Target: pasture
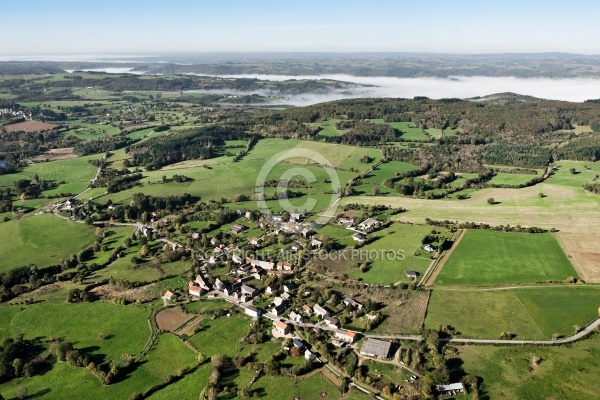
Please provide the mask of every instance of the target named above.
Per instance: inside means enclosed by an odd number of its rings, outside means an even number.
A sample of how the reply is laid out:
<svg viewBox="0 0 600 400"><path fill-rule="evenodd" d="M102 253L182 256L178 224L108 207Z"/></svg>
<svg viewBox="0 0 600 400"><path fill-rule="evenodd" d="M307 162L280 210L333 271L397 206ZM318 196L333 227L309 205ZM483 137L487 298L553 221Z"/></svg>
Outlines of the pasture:
<svg viewBox="0 0 600 400"><path fill-rule="evenodd" d="M425 327L435 329L441 324L453 326L463 337L497 339L503 331L515 334L517 339L525 339L550 340L554 334L568 336L574 333L574 325L584 326L597 317L600 304L600 289L595 287L572 287L542 286L537 288L529 288L506 290L434 290L431 295L425 321Z"/></svg>
<svg viewBox="0 0 600 400"><path fill-rule="evenodd" d="M500 285L554 281L562 281L569 277L573 277L577 275L575 271L553 235L548 233L541 234L511 233L483 230L468 230L465 235L442 268L434 284L447 286L452 285L467 286L490 285Z"/></svg>
<svg viewBox="0 0 600 400"><path fill-rule="evenodd" d="M34 264L40 267L58 264L61 259L77 253L91 244L95 239L94 229L82 224L62 220L48 214L27 216L22 218L0 223L0 272L4 272L13 268Z"/></svg>
<svg viewBox="0 0 600 400"><path fill-rule="evenodd" d="M410 282L406 275L408 269L415 270L419 276L423 274L432 261L428 253L415 255L422 246L421 239L432 231L431 226L395 223L391 226L382 230L369 234L368 236L376 236L380 238L360 248L361 251L368 252L370 264L367 271L363 272L358 268L353 268L348 274L350 278L360 280L366 283L385 285L401 282Z"/></svg>
<svg viewBox="0 0 600 400"><path fill-rule="evenodd" d="M420 128L415 126L413 122L384 122L383 119L371 119L370 122L375 123L379 123L386 124L397 130L402 132L401 138L406 141L428 141L429 139L427 132Z"/></svg>
<svg viewBox="0 0 600 400"><path fill-rule="evenodd" d="M524 184L541 175L526 174L514 173L497 173L489 182L489 184L494 185L504 185L518 187L516 186Z"/></svg>
<svg viewBox="0 0 600 400"><path fill-rule="evenodd" d="M594 335L590 338L567 346L539 347L528 347L458 346L459 356L462 361L462 367L467 374L483 377L484 396L494 399L498 398L513 399L566 399L593 400L598 398L597 387L590 382L595 382L600 374L600 335ZM541 362L531 369L533 356L540 358Z"/></svg>
<svg viewBox="0 0 600 400"><path fill-rule="evenodd" d="M224 354L231 357L236 355L240 349L244 346L240 341L246 334L250 327L251 321L251 317L241 314L235 314L229 317L223 317L212 320L205 326L198 332L189 338L189 342L198 350L209 357L216 354Z"/></svg>
<svg viewBox="0 0 600 400"><path fill-rule="evenodd" d="M257 391L262 394L261 398L270 400L293 399L297 397L301 399L340 399L339 389L321 374L319 373L304 379L294 379L287 377L276 377L263 375L253 384L252 389Z"/></svg>

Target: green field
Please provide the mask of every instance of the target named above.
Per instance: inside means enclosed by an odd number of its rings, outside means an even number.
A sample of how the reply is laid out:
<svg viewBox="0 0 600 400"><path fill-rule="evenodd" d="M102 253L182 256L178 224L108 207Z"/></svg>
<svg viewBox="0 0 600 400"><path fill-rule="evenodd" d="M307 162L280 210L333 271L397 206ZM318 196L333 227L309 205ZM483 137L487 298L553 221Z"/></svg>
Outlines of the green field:
<svg viewBox="0 0 600 400"><path fill-rule="evenodd" d="M61 259L77 253L92 243L95 239L94 229L82 224L62 220L48 214L42 215L33 215L0 224L0 273L13 268L31 264L41 267L58 264Z"/></svg>
<svg viewBox="0 0 600 400"><path fill-rule="evenodd" d="M406 276L407 269L414 269L419 275L423 274L432 261L428 253L419 252L415 257L416 252L422 247L421 239L432 230L430 226L420 225L401 224L397 223L383 230L370 234L380 236L377 240L364 246L359 249L372 253L374 257L368 257L373 260L367 272L363 272L358 268L353 268L348 275L353 279L359 279L366 283L387 285L402 281L407 282L411 280ZM398 257L398 250L402 255Z"/></svg>
<svg viewBox="0 0 600 400"><path fill-rule="evenodd" d="M441 324L450 325L457 329L463 337L497 339L503 331L515 334L517 339L551 339L554 334L568 336L574 333L573 325L584 326L597 317L600 304L600 290L595 287L540 287L509 290L434 290L429 303L425 325L429 328L436 328Z"/></svg>
<svg viewBox="0 0 600 400"><path fill-rule="evenodd" d="M578 276L553 235L549 233L537 234L511 233L483 230L468 230L458 246L444 265L435 281L435 285L460 285L465 286L488 285L499 285L553 281L562 281L569 277Z"/></svg>
<svg viewBox="0 0 600 400"><path fill-rule="evenodd" d="M462 361L462 367L466 373L482 377L484 392L481 398L500 399L557 399L594 400L598 398L597 387L593 384L600 375L600 337L597 333L589 339L566 346L540 347L527 347L459 346L459 356ZM539 365L530 370L531 362L534 356L542 359Z"/></svg>
<svg viewBox="0 0 600 400"><path fill-rule="evenodd" d="M146 321L148 312L141 308L133 306L121 306L106 302L84 303L71 304L58 302L45 302L28 306L22 309L16 306L7 306L8 312L2 306L2 315L12 319L2 319L10 328L3 331L4 336L13 336L20 333L24 333L26 338L42 337L49 338L57 338L61 337L74 342L76 348L90 347L95 348L94 353L104 355L108 360L125 353L138 354L143 348L150 335L150 330ZM101 340L97 339L100 332L107 338ZM13 307L21 311L15 313Z"/></svg>
<svg viewBox="0 0 600 400"><path fill-rule="evenodd" d="M379 123L386 124L397 130L402 132L401 139L408 141L428 141L429 138L423 129L417 127L411 122L390 122L386 123L383 119L371 119L370 122L375 123Z"/></svg>
<svg viewBox="0 0 600 400"><path fill-rule="evenodd" d="M489 182L489 184L496 185L500 185L517 186L528 182L541 175L526 174L514 173L497 173Z"/></svg>
<svg viewBox="0 0 600 400"><path fill-rule="evenodd" d="M342 121L338 119L330 119L317 123L309 123L305 125L320 127L321 128L318 133L318 135L325 136L338 136L342 135L347 131L341 130L335 128L336 123Z"/></svg>
<svg viewBox="0 0 600 400"><path fill-rule="evenodd" d="M124 380L107 386L101 385L95 377L85 369L72 366L65 362L57 362L51 370L42 375L11 381L0 386L0 391L5 397L14 396L17 386L23 386L27 387L29 395L46 399L65 399L65 393L69 393L67 398L94 399L127 399L134 393L141 393L150 387L163 382L168 375L176 375L178 370L186 367L190 367L194 365L196 355L173 335L161 335L156 340L147 357L143 358L136 369Z"/></svg>
<svg viewBox="0 0 600 400"><path fill-rule="evenodd" d="M266 399L278 400L285 399L293 399L296 397L303 399L318 399L324 397L320 394L323 392L327 393L326 399L339 399L339 389L328 380L321 374L316 374L307 379L294 380L288 377L284 377L262 376L253 384L252 389L264 394L261 398Z"/></svg>
<svg viewBox="0 0 600 400"><path fill-rule="evenodd" d="M409 163L393 161L389 161L380 165L364 177L359 184L354 186L355 194L358 195L364 194L368 195L373 193L374 188L378 189L381 195L389 194L394 195L398 194L394 189L383 185L383 183L386 179L393 178L398 173L404 173L410 171L417 170L418 167Z"/></svg>
<svg viewBox="0 0 600 400"><path fill-rule="evenodd" d="M242 314L236 314L229 317L223 317L210 321L209 324L200 331L189 338L189 342L202 353L210 357L215 354L225 354L231 357L236 355L243 345L240 341L246 334L250 327L251 321L250 317Z"/></svg>

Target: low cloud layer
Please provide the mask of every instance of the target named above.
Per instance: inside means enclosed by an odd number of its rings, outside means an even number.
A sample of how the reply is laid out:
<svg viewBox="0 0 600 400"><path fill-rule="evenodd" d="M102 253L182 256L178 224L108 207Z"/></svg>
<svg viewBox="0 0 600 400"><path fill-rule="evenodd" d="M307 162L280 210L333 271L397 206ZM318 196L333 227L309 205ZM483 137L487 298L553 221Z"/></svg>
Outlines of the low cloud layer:
<svg viewBox="0 0 600 400"><path fill-rule="evenodd" d="M262 80L282 81L292 79L331 79L375 86L350 89L346 89L338 92L334 91L327 95L297 95L286 104L305 105L346 98L373 97L392 97L411 98L417 96L426 96L433 99L446 98L468 98L498 93L509 92L546 99L580 102L589 99L600 98L600 79L592 79L586 78L572 79L530 78L500 77L455 77L447 79L429 77L421 78L363 77L344 75L287 76L282 75L221 75L221 77L242 78L256 78Z"/></svg>

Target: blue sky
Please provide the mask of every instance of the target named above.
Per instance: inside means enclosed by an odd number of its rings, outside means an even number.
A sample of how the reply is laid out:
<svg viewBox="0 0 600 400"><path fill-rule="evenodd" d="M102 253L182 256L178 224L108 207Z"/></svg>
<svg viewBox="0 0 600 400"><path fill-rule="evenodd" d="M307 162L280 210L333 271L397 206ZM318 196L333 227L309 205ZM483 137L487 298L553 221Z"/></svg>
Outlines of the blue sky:
<svg viewBox="0 0 600 400"><path fill-rule="evenodd" d="M0 15L3 37L0 43L0 55L34 54L152 54L168 52L235 51L298 51L337 52L382 51L468 53L531 52L554 51L600 55L600 29L595 26L600 16L600 2L593 0L549 1L505 0L501 2L449 0L445 1L325 0L270 1L264 0L235 1L231 0L198 1L108 0L101 1L31 0L22 3L12 0L2 4Z"/></svg>

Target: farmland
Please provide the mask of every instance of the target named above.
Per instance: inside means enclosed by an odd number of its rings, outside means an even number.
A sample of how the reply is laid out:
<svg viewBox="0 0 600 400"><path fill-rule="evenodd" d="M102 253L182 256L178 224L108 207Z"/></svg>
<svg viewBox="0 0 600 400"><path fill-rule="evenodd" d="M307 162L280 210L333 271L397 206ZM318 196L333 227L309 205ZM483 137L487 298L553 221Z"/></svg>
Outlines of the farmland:
<svg viewBox="0 0 600 400"><path fill-rule="evenodd" d="M466 286L489 285L499 285L555 281L561 281L577 275L553 235L549 234L533 234L509 233L479 230L468 230L464 237L442 268L435 283L437 285L457 285Z"/></svg>
<svg viewBox="0 0 600 400"><path fill-rule="evenodd" d="M483 385L485 389L485 394L491 398L518 398L523 399L546 398L554 398L592 400L597 398L597 391L593 385L589 385L600 372L600 336L595 335L590 339L567 346L553 347L507 347L459 346L459 357L463 362L462 366L467 373L483 377ZM538 366L531 368L531 361L534 356L542 359Z"/></svg>
<svg viewBox="0 0 600 400"><path fill-rule="evenodd" d="M29 264L35 264L39 267L58 264L61 259L77 253L92 243L95 238L94 230L86 225L60 220L50 215L36 215L6 222L0 224L0 240L2 244L0 248L0 272Z"/></svg>
<svg viewBox="0 0 600 400"><path fill-rule="evenodd" d="M599 290L595 287L552 287L527 288L508 290L434 290L431 296L425 322L426 327L434 328L441 324L452 325L463 337L497 339L503 331L513 333L520 339L551 339L554 334L569 336L574 332L574 325L583 326L597 316Z"/></svg>

